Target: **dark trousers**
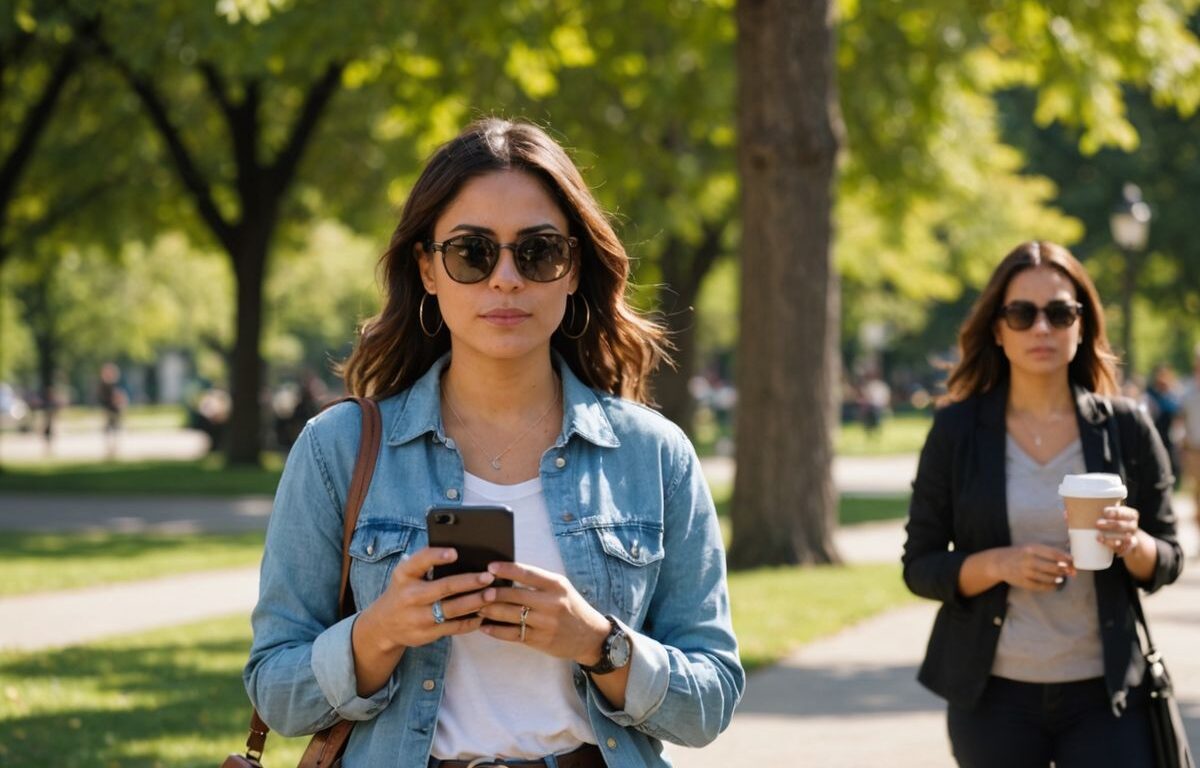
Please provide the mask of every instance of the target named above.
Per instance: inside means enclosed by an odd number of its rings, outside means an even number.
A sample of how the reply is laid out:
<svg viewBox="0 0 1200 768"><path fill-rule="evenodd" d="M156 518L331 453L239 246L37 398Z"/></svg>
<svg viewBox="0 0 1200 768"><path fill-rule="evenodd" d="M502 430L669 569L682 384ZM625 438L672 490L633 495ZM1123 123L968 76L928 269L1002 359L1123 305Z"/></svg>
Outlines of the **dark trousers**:
<svg viewBox="0 0 1200 768"><path fill-rule="evenodd" d="M1053 760L1054 768L1154 768L1145 690L1139 688L1129 691L1129 705L1120 717L1114 716L1103 678L1055 684L1026 683L992 676L976 709L967 710L951 705L948 710L948 728L954 756L961 768L1047 768Z"/></svg>

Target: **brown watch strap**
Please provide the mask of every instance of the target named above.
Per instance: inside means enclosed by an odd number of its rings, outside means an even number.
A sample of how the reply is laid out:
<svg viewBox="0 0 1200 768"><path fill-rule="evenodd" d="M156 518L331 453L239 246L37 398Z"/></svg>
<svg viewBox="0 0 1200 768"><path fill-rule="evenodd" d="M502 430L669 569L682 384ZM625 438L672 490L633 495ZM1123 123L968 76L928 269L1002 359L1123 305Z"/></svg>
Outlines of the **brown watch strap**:
<svg viewBox="0 0 1200 768"><path fill-rule="evenodd" d="M338 602L339 617L344 619L356 610L349 587L350 545L362 505L372 480L381 446L382 424L378 403L367 397L347 396L327 403L322 410L347 401L357 402L362 411L362 425L359 447L344 510L342 558ZM353 722L342 720L313 736L299 764L299 768L328 768L341 753L353 727ZM254 709L252 713L246 756L256 762L261 758L269 728Z"/></svg>

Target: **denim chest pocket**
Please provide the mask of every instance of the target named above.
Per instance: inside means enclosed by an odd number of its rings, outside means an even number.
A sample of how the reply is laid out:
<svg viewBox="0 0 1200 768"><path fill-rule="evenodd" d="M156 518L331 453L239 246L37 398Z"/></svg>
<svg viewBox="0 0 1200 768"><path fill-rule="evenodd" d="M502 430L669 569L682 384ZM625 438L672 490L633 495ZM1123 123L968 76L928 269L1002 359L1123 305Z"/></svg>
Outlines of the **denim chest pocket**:
<svg viewBox="0 0 1200 768"><path fill-rule="evenodd" d="M601 592L611 599L624 619L630 620L644 613L646 604L656 585L660 562L664 556L662 527L643 523L604 524L595 529L600 545L603 573L608 580Z"/></svg>
<svg viewBox="0 0 1200 768"><path fill-rule="evenodd" d="M368 521L359 525L353 533L349 551L352 559L350 580L357 608L361 609L375 601L382 593L393 570L403 557L420 548L426 535L424 529L416 525L393 521L374 523Z"/></svg>

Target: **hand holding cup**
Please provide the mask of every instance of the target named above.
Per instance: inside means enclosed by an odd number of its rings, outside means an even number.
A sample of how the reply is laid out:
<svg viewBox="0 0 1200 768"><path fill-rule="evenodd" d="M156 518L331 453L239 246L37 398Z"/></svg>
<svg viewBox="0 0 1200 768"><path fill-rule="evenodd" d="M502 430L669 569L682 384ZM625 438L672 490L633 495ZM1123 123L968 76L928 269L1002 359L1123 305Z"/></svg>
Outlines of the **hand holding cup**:
<svg viewBox="0 0 1200 768"><path fill-rule="evenodd" d="M1139 517L1138 510L1121 504L1104 508L1101 518L1097 520L1096 526L1098 531L1097 538L1102 544L1113 551L1116 556L1123 557L1136 547Z"/></svg>

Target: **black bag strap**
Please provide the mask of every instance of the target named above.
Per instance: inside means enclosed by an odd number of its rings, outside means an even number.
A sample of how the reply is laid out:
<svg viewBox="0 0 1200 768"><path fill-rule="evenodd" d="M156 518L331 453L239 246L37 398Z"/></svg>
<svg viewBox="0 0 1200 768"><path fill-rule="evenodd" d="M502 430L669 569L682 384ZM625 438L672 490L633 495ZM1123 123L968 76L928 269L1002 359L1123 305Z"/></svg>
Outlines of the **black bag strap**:
<svg viewBox="0 0 1200 768"><path fill-rule="evenodd" d="M350 545L359 515L373 476L381 446L382 424L378 403L372 398L348 396L326 403L322 410L347 401L355 401L362 409L362 426L358 452L344 511L342 558L338 602L339 617L344 619L356 610L349 585ZM341 721L314 735L300 762L301 768L321 768L332 764L348 739L354 724L349 721ZM252 713L245 756L254 766L260 764L269 728L255 709Z"/></svg>

